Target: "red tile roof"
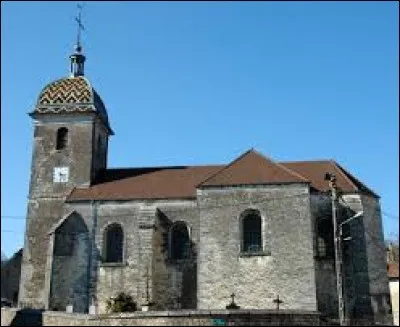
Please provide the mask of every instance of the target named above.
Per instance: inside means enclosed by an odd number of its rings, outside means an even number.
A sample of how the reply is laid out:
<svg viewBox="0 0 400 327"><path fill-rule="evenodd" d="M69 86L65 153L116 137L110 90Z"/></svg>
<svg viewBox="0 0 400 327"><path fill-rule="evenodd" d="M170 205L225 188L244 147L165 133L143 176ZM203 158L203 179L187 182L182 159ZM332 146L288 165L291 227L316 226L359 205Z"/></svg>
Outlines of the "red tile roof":
<svg viewBox="0 0 400 327"><path fill-rule="evenodd" d="M269 184L288 183L308 183L309 181L295 172L263 156L254 150L249 150L241 156L206 180L199 185L200 187L215 186L244 185Z"/></svg>
<svg viewBox="0 0 400 327"><path fill-rule="evenodd" d="M337 187L345 192L352 192L363 191L372 194L377 197L377 195L333 160L323 160L319 161L309 161L287 162L282 162L281 164L286 167L297 172L298 173L311 181L313 187L320 191L327 191L329 187L328 183L324 179L325 173L329 172L335 174Z"/></svg>
<svg viewBox="0 0 400 327"><path fill-rule="evenodd" d="M320 161L285 162L277 163L253 150L245 153L228 165L190 166L119 169L107 169L100 175L93 185L87 188L75 188L68 197L67 201L84 200L119 200L142 199L162 199L195 198L197 187L264 184L291 183L310 183L311 187L319 191L328 191L328 184L324 179L325 173L330 172L336 174L338 187L344 192L351 192L364 191L376 196L373 192L332 160Z"/></svg>
<svg viewBox="0 0 400 327"><path fill-rule="evenodd" d="M196 190L195 186L223 167L217 165L215 166L168 167L153 168L125 169L118 169L114 171L110 169L105 172L103 179L97 184L93 185L88 188L74 189L69 196L67 200L111 200L134 199L161 199L184 198L196 198Z"/></svg>

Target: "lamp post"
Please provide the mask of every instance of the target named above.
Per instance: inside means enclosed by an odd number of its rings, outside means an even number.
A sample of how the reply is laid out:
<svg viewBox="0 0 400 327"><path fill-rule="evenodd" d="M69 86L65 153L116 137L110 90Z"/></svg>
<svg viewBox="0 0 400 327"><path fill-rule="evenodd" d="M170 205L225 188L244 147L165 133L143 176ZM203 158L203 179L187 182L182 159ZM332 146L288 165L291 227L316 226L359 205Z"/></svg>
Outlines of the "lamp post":
<svg viewBox="0 0 400 327"><path fill-rule="evenodd" d="M336 277L338 298L338 305L339 321L341 326L346 325L345 312L344 294L343 283L343 271L342 248L342 244L343 226L352 220L361 216L362 216L363 212L358 212L358 213L339 224L338 223L337 215L338 205L338 190L336 182L336 176L330 173L326 173L324 179L329 182L329 187L331 191L332 213L333 228L334 238L335 262Z"/></svg>
<svg viewBox="0 0 400 327"><path fill-rule="evenodd" d="M332 217L334 240L335 266L338 300L338 309L339 321L341 326L346 325L345 316L343 284L342 267L341 238L339 234L339 228L337 220L337 206L338 198L337 194L336 175L329 173L325 173L325 180L329 182L329 187L331 192L332 212Z"/></svg>

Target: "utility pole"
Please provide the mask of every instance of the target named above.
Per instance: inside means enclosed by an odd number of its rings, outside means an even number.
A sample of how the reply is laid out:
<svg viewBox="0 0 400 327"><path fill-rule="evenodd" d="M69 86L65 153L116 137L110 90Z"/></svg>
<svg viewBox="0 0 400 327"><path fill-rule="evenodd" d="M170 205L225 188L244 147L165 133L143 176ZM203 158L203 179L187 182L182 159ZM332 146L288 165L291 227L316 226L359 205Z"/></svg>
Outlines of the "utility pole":
<svg viewBox="0 0 400 327"><path fill-rule="evenodd" d="M333 228L334 238L335 262L336 278L337 284L338 302L339 320L341 326L346 325L345 316L344 294L343 289L343 283L342 260L342 254L341 233L338 228L337 215L337 211L338 197L337 192L336 177L334 174L326 173L325 176L325 180L329 181L329 187L331 191L332 211Z"/></svg>

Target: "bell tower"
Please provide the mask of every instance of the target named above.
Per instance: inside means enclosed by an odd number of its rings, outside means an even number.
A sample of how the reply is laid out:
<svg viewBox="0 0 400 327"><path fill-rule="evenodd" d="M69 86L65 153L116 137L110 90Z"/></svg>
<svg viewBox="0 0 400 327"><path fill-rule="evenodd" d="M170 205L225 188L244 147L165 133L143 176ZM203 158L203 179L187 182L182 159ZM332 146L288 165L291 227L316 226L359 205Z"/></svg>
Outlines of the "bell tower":
<svg viewBox="0 0 400 327"><path fill-rule="evenodd" d="M51 239L49 235L51 228L59 222L66 213L64 204L67 196L74 187L87 187L92 184L99 170L107 167L108 137L114 134L109 124L105 105L84 74L84 65L86 58L83 54L79 36L74 52L70 57L70 73L68 77L62 78L50 83L41 91L34 109L29 114L33 121L34 133L30 183L27 210L26 229L22 265L19 298L20 307L39 308L48 308L50 282L47 277L48 271L52 269L48 259L52 254ZM78 24L78 36L83 27L79 15Z"/></svg>

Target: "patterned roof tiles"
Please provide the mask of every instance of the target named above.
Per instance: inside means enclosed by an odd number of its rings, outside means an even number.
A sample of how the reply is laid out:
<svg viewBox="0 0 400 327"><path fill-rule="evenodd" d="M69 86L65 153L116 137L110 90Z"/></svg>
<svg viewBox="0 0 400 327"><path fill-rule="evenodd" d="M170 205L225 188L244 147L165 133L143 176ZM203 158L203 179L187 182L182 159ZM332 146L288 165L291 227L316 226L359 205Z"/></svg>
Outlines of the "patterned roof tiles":
<svg viewBox="0 0 400 327"><path fill-rule="evenodd" d="M78 113L87 112L97 112L112 135L113 133L109 125L108 115L103 102L100 97L85 77L81 76L63 78L52 82L43 89L38 98L37 104L34 110L31 114L60 113L70 113L74 112Z"/></svg>

